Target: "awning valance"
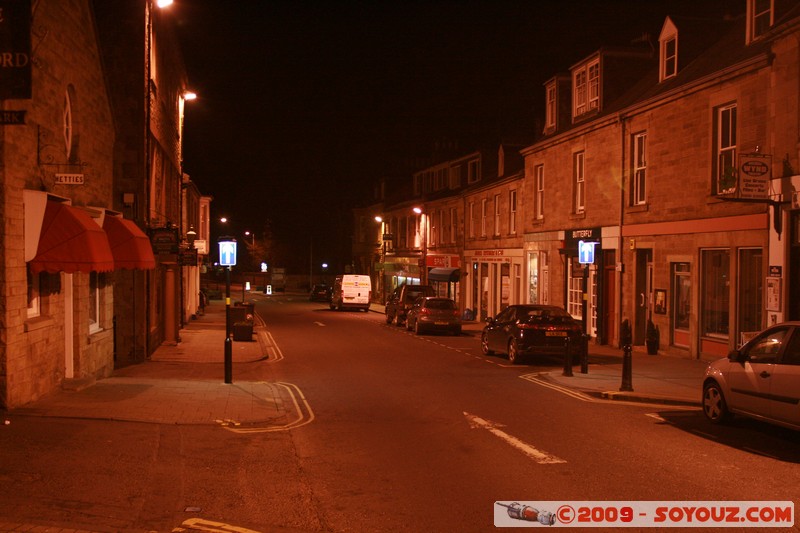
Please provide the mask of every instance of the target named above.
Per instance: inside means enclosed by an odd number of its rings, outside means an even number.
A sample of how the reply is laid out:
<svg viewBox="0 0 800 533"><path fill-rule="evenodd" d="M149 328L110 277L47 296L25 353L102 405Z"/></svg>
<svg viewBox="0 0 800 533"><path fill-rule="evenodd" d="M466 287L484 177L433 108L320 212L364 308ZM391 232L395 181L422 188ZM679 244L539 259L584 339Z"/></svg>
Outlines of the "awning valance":
<svg viewBox="0 0 800 533"><path fill-rule="evenodd" d="M99 272L114 270L114 260L106 233L85 211L57 201L47 200L36 255L30 262L31 271L35 273L44 271L56 273L61 271L69 273L98 271Z"/></svg>
<svg viewBox="0 0 800 533"><path fill-rule="evenodd" d="M115 269L140 269L147 270L155 268L155 260L150 240L144 232L131 220L106 213L103 224L103 229L107 234L113 257Z"/></svg>
<svg viewBox="0 0 800 533"><path fill-rule="evenodd" d="M460 268L432 268L428 274L428 278L430 281L449 282L458 282L460 277Z"/></svg>

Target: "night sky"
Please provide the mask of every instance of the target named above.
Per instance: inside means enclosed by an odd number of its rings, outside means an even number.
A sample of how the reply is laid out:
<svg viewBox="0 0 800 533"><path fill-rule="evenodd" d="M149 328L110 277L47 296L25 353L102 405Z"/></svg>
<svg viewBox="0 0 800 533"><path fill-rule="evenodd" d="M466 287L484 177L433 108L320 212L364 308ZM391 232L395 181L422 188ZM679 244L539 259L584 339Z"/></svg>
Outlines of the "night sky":
<svg viewBox="0 0 800 533"><path fill-rule="evenodd" d="M186 110L184 167L203 194L212 195L212 215L230 217L232 234L246 230L259 232L269 219L275 236L307 272L312 239L314 262L327 260L339 269L351 237L346 227L351 207L367 198L379 176L394 173L402 161L414 155L427 155L435 140L488 141L495 145L500 139L532 139L543 118L543 82L604 45L625 44L649 31L656 43L665 15L743 13L746 0L675 0L383 1L176 0L169 12L177 21L191 88L200 95Z"/></svg>

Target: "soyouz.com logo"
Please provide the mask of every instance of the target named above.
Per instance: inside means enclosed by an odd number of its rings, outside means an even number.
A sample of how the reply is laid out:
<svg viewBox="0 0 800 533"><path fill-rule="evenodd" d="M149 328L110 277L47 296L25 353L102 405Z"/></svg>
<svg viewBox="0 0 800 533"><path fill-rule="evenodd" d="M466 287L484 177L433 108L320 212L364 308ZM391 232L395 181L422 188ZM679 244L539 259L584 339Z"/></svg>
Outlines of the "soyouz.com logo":
<svg viewBox="0 0 800 533"><path fill-rule="evenodd" d="M496 501L494 507L494 526L499 527L622 527L638 528L657 527L792 527L794 523L794 503L790 501L624 501L522 501L506 502Z"/></svg>

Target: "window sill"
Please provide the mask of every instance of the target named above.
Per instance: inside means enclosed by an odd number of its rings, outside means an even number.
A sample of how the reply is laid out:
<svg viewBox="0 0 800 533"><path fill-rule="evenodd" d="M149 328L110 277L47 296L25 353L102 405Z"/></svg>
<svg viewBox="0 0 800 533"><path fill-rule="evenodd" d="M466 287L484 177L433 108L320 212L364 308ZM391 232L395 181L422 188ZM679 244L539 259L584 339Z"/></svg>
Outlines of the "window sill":
<svg viewBox="0 0 800 533"><path fill-rule="evenodd" d="M649 211L649 205L647 204L641 204L639 205L631 205L627 207L626 208L625 212L628 213L636 213L645 212Z"/></svg>
<svg viewBox="0 0 800 533"><path fill-rule="evenodd" d="M573 213L570 215L570 219L575 220L581 219L585 219L586 217L586 213L584 210L583 212L577 213Z"/></svg>
<svg viewBox="0 0 800 533"><path fill-rule="evenodd" d="M54 325L54 318L47 316L40 316L31 318L25 321L24 326L24 331L29 332L47 328Z"/></svg>

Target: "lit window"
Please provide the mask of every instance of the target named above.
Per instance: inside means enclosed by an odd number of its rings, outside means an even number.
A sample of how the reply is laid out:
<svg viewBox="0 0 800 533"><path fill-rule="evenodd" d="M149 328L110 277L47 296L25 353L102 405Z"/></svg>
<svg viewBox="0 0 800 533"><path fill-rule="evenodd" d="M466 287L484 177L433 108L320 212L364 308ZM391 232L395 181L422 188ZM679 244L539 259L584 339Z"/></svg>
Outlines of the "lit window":
<svg viewBox="0 0 800 533"><path fill-rule="evenodd" d="M534 205L535 213L535 218L540 221L544 216L544 165L537 165L534 170L535 190L535 201Z"/></svg>
<svg viewBox="0 0 800 533"><path fill-rule="evenodd" d="M633 166L633 205L643 205L646 201L646 133L634 134L633 145L633 155L634 159Z"/></svg>
<svg viewBox="0 0 800 533"><path fill-rule="evenodd" d="M517 202L517 190L511 190L509 194L509 234L516 234L517 231L516 226Z"/></svg>
<svg viewBox="0 0 800 533"><path fill-rule="evenodd" d="M730 104L716 109L715 116L716 142L716 158L714 163L715 171L714 189L715 194L725 194L735 191L736 185L736 145L737 109L736 104Z"/></svg>
<svg viewBox="0 0 800 533"><path fill-rule="evenodd" d="M457 208L450 208L450 243L456 243L457 235L457 228L458 224L457 213Z"/></svg>
<svg viewBox="0 0 800 533"><path fill-rule="evenodd" d="M574 184L573 213L583 213L585 209L585 156L584 152L579 152L574 154L573 164Z"/></svg>

